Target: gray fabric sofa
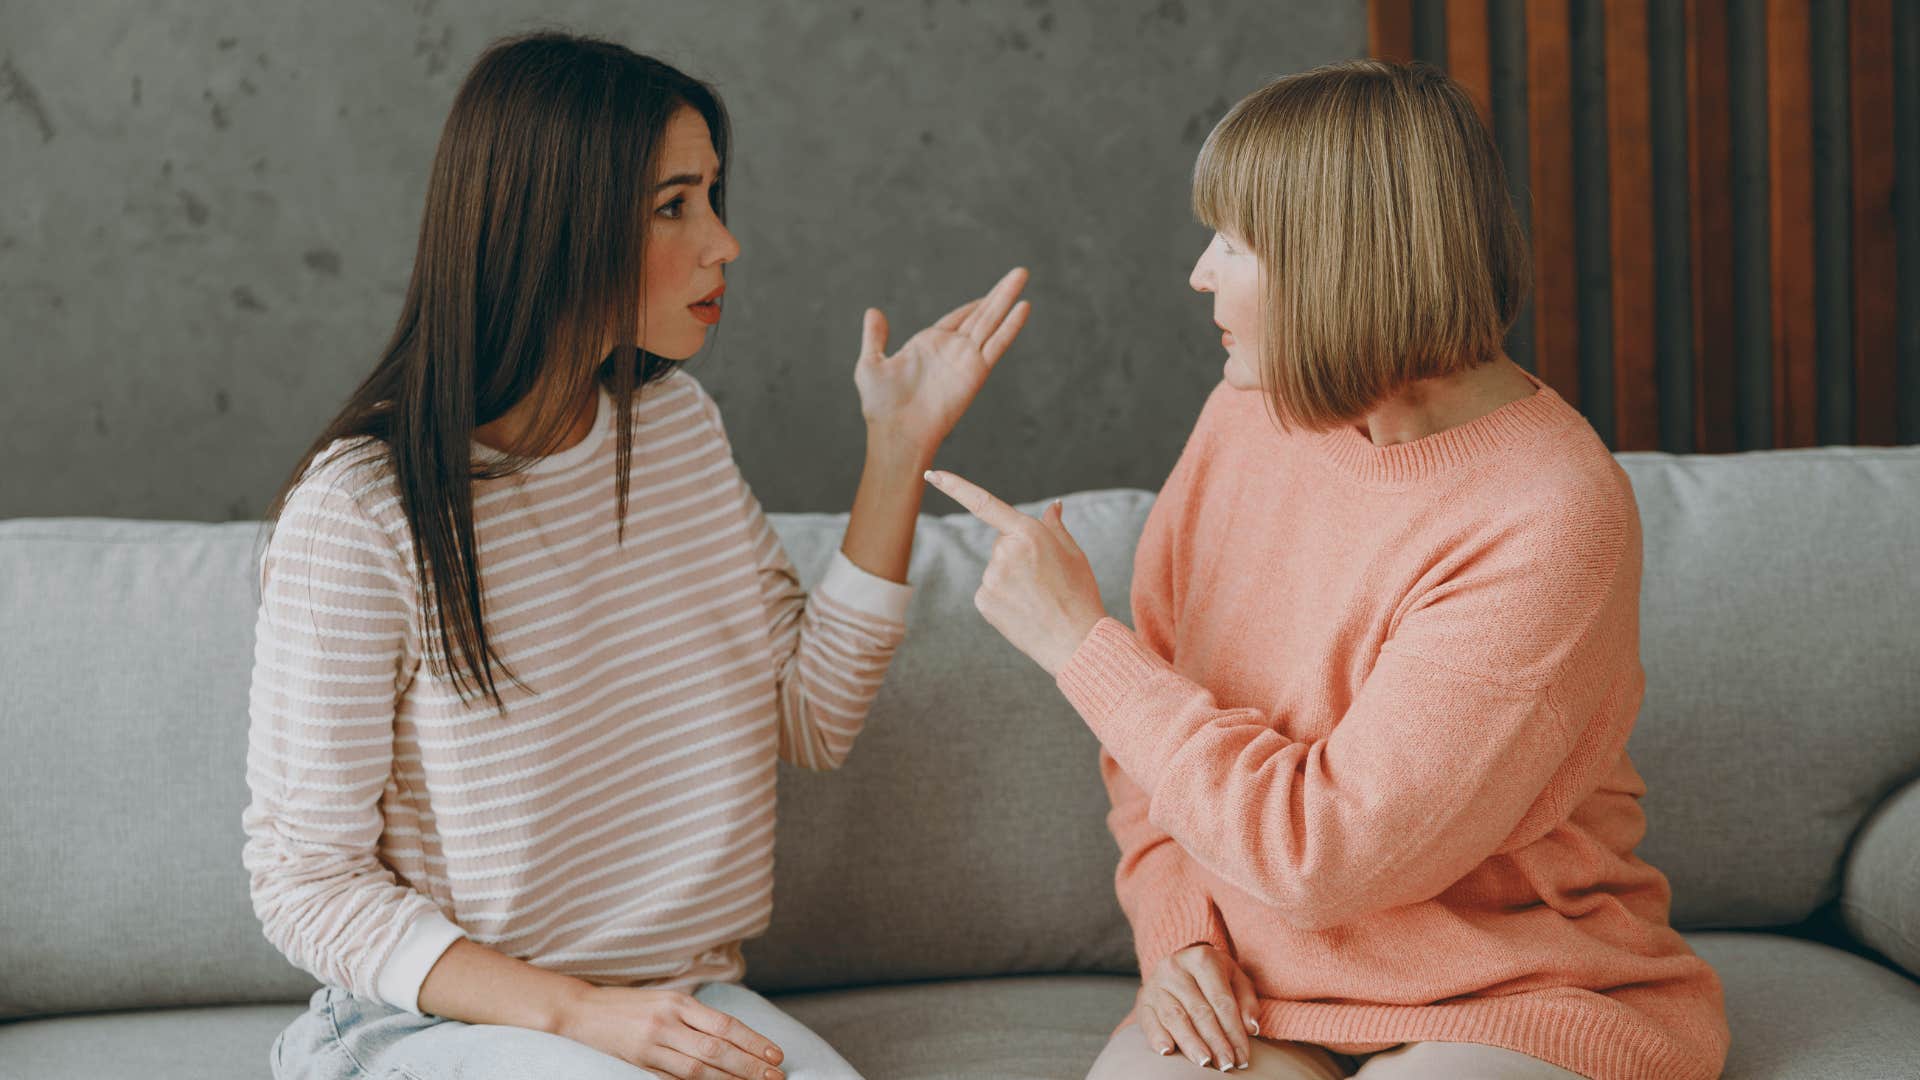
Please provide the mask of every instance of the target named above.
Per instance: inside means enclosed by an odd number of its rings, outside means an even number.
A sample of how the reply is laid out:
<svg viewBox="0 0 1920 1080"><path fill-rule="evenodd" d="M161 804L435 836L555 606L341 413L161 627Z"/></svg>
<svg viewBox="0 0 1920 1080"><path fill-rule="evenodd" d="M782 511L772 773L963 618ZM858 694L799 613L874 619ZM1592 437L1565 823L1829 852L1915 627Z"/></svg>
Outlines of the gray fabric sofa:
<svg viewBox="0 0 1920 1080"><path fill-rule="evenodd" d="M1728 1078L1920 1078L1920 557L1920 449L1779 451L1719 457L1623 454L1646 526L1643 649L1649 689L1629 751L1649 784L1643 855L1674 883L1673 920L1724 978L1733 1037ZM0 522L0 1078L262 1078L269 1045L314 987L265 943L251 912L239 852L257 526L49 518ZM924 518L913 559L911 628L860 743L839 773L783 772L774 929L749 947L750 982L817 1028L872 1078L1079 1078L1130 1003L1135 982L1129 932L1110 889L1115 858L1092 738L1046 677L984 625L970 602L992 541L986 528L958 515ZM1132 549L1153 494L1116 489L1069 496L1065 519L1095 562L1112 611L1125 617ZM775 524L809 583L823 570L845 524L838 514L774 515Z"/></svg>

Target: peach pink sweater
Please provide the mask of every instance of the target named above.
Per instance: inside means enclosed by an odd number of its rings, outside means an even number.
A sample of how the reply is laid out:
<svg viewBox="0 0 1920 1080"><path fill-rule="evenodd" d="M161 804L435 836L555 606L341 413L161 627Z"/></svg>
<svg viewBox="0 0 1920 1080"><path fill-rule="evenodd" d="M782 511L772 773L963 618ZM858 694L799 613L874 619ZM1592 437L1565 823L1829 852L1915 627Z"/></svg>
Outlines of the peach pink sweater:
<svg viewBox="0 0 1920 1080"><path fill-rule="evenodd" d="M1217 388L1151 512L1137 551L1132 596L1135 629L1105 618L1059 673L1058 684L1099 737L1121 857L1115 883L1145 972L1181 946L1204 940L1233 952L1258 989L1261 1034L1359 1053L1421 1039L1475 1042L1515 1049L1598 1080L1707 1080L1720 1074L1729 1039L1719 978L1670 925L1667 878L1633 853L1647 826L1638 798L1647 790L1625 750L1645 685L1637 649L1642 536L1627 478L1580 414L1536 379L1536 392L1476 420L1406 444L1378 447L1356 428L1281 433L1259 393Z"/></svg>

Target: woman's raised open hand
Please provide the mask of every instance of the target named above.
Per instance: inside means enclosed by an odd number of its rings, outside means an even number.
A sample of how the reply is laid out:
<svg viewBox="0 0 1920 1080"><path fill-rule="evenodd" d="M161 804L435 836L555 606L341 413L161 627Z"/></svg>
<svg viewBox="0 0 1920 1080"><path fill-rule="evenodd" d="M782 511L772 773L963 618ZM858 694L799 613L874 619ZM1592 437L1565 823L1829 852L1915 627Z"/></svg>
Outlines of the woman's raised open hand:
<svg viewBox="0 0 1920 1080"><path fill-rule="evenodd" d="M989 373L1023 327L1031 305L1018 297L1029 277L1025 268L1015 267L985 295L960 306L908 340L895 353L887 354L888 323L883 312L871 308L866 311L861 352L855 371L855 380L871 440L879 437L912 448L929 460L967 409Z"/></svg>

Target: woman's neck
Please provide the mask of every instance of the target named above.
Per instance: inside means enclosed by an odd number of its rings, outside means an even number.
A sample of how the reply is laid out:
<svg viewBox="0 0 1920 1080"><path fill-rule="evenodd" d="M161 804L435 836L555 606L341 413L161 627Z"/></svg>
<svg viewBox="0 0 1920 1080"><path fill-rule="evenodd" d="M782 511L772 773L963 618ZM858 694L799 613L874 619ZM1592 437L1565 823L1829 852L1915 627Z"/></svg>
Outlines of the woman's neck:
<svg viewBox="0 0 1920 1080"><path fill-rule="evenodd" d="M1474 420L1537 391L1525 373L1504 354L1490 362L1457 374L1418 381L1365 415L1354 427L1379 447L1410 442Z"/></svg>
<svg viewBox="0 0 1920 1080"><path fill-rule="evenodd" d="M475 427L473 440L491 449L505 452L518 445L537 420L538 395L528 394L502 415L489 423ZM560 444L547 450L549 454L562 452L578 445L590 434L597 416L598 400L589 400L579 412Z"/></svg>

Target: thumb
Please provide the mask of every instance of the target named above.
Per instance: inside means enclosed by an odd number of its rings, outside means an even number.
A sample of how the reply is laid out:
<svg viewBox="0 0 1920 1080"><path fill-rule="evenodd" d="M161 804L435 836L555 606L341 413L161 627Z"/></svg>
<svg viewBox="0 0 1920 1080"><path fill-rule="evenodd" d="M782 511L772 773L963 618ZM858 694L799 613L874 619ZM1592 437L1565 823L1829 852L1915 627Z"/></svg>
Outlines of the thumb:
<svg viewBox="0 0 1920 1080"><path fill-rule="evenodd" d="M888 323L884 314L878 308L869 308L865 311L860 358L861 362L871 362L882 358L887 343L888 331Z"/></svg>
<svg viewBox="0 0 1920 1080"><path fill-rule="evenodd" d="M1233 983L1236 998L1245 1024L1250 1035L1258 1036L1259 1030L1257 1019L1257 996L1250 978L1241 967L1235 964Z"/></svg>
<svg viewBox="0 0 1920 1080"><path fill-rule="evenodd" d="M1041 520L1048 528L1056 532L1064 534L1063 515L1063 504L1061 500L1055 499L1044 509Z"/></svg>
<svg viewBox="0 0 1920 1080"><path fill-rule="evenodd" d="M1077 543L1064 525L1064 505L1062 499L1056 499L1047 506L1043 514L1041 520L1049 529L1062 539L1072 548L1077 550Z"/></svg>

